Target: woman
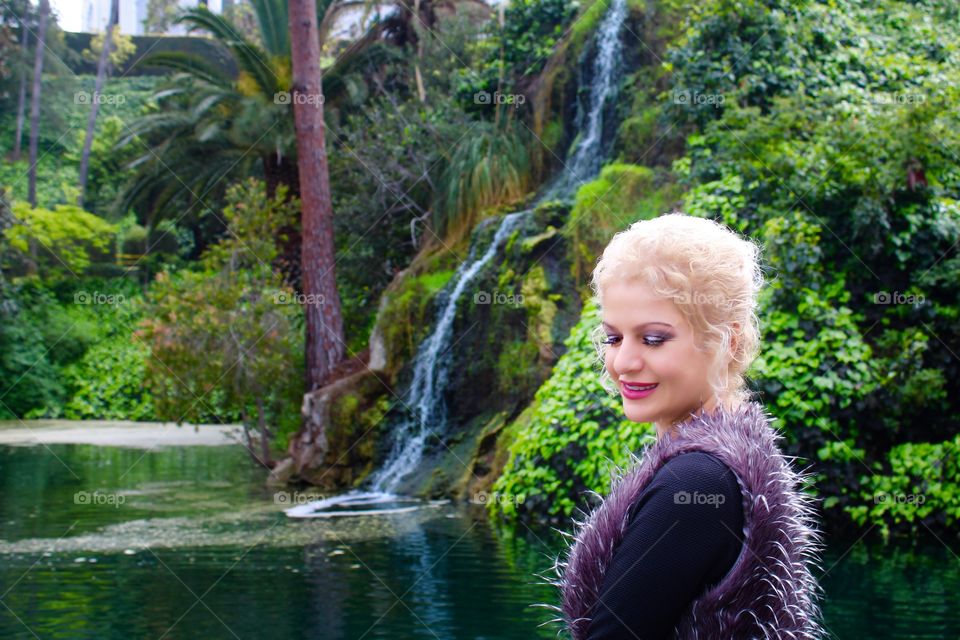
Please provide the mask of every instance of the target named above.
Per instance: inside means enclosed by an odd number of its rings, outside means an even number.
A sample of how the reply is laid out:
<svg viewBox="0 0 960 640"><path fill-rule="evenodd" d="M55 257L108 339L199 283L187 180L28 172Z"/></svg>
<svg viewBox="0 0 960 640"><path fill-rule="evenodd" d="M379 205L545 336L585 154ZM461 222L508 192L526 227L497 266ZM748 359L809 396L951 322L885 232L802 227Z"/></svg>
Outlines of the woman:
<svg viewBox="0 0 960 640"><path fill-rule="evenodd" d="M626 473L619 473L608 496L578 526L565 561L557 561L563 617L575 640L662 639L821 638L819 588L810 570L822 548L809 497L801 491L808 479L793 470L777 446L778 439L763 408L751 399L743 375L759 349L758 293L763 283L756 245L714 221L674 213L635 223L612 239L595 268L591 285L604 317L595 339L605 367L600 379L609 391L622 394L624 414L632 421L654 423L658 437Z"/></svg>

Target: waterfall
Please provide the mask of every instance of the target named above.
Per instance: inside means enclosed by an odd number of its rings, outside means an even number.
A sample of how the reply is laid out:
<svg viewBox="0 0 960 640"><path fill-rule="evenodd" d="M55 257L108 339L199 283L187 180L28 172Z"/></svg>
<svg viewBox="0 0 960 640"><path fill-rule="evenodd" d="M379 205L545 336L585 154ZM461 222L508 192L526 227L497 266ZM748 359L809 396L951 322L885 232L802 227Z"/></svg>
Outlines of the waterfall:
<svg viewBox="0 0 960 640"><path fill-rule="evenodd" d="M411 509L341 509L345 507L383 503L395 504L410 501L392 493L397 486L421 461L428 437L432 434L442 436L445 431L447 413L443 396L452 354L450 348L457 306L462 296L482 269L492 260L503 242L530 211L519 211L504 216L485 252L478 259L476 245L472 245L466 261L461 264L447 286L433 331L419 346L413 362L413 379L403 401L411 412L391 431L392 445L385 464L368 479L366 491L352 491L346 494L285 509L288 516L306 518L371 513L396 513Z"/></svg>
<svg viewBox="0 0 960 640"><path fill-rule="evenodd" d="M324 517L370 513L401 513L409 508L351 510L351 506L387 503L419 502L393 493L400 483L421 461L428 437L432 434L442 437L446 428L446 408L443 396L450 362L453 325L461 297L479 273L495 256L501 244L531 210L526 210L505 215L483 255L476 259L477 247L471 246L467 260L457 269L446 289L433 331L419 346L413 362L413 380L403 400L411 412L391 432L391 450L384 465L368 479L366 491L355 490L339 496L286 509L290 517ZM602 148L603 112L606 105L617 97L618 87L615 76L622 49L620 33L626 16L626 0L613 0L594 36L597 53L593 65L588 110L578 111L577 126L579 133L567 155L568 159L564 169L536 200L537 204L550 199L569 198L575 189L598 174L604 155Z"/></svg>
<svg viewBox="0 0 960 640"><path fill-rule="evenodd" d="M414 376L405 400L413 413L393 431L393 447L385 465L371 478L373 490L388 492L395 488L401 479L415 468L421 457L426 440L430 434L443 435L446 423L446 408L443 396L451 356L450 347L457 306L463 293L481 270L492 260L500 245L527 212L507 214L501 222L489 246L479 260L474 257L475 247L471 247L467 261L461 264L452 279L453 285L440 311L434 330L419 347L414 362Z"/></svg>
<svg viewBox="0 0 960 640"><path fill-rule="evenodd" d="M542 199L565 199L571 197L580 185L595 178L599 172L602 160L606 157L602 145L604 122L603 116L606 105L615 100L619 91L618 74L618 64L622 55L622 43L621 32L627 13L626 0L613 0L603 18L594 37L597 50L593 63L593 74L591 78L588 108L586 112L578 108L577 121L578 134L570 150L563 170L548 188Z"/></svg>

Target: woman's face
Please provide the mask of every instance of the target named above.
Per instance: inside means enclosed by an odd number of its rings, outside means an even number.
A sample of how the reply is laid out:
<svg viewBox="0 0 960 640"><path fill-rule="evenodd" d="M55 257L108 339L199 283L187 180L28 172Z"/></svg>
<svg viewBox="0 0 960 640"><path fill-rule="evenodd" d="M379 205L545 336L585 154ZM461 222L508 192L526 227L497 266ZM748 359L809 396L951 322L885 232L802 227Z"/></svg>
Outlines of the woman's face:
<svg viewBox="0 0 960 640"><path fill-rule="evenodd" d="M655 423L660 436L676 421L683 420L702 406L709 412L716 406L717 400L708 382L709 354L695 348L693 330L672 300L660 296L647 284L638 280L612 282L603 291L603 321L607 336L605 365L610 375L619 388L626 417L632 421ZM632 385L657 385L651 392L636 392L624 387L625 383Z"/></svg>

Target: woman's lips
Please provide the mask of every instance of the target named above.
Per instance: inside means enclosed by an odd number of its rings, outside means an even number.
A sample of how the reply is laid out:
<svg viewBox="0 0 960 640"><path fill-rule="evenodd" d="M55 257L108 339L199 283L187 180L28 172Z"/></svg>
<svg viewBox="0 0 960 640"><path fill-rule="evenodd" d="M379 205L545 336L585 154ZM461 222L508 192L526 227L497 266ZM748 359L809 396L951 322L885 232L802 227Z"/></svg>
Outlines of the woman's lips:
<svg viewBox="0 0 960 640"><path fill-rule="evenodd" d="M650 395L658 388L658 384L653 387L653 388L642 391L637 391L627 388L625 383L620 382L621 393L626 399L636 400L644 398ZM645 385L632 385L635 386L647 386Z"/></svg>

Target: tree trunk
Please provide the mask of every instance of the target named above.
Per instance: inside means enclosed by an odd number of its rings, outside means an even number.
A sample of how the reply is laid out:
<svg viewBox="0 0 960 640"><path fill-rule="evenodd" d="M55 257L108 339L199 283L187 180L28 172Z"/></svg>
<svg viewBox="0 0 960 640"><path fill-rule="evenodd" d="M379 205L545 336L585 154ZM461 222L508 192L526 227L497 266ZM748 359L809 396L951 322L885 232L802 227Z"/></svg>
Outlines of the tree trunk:
<svg viewBox="0 0 960 640"><path fill-rule="evenodd" d="M25 117L26 95L27 76L26 73L26 56L29 46L29 30L27 24L27 11L30 9L28 4L21 22L22 33L21 36L21 50L24 58L20 72L16 122L16 128L13 151L11 157L13 162L19 161L21 156L21 144L23 128Z"/></svg>
<svg viewBox="0 0 960 640"><path fill-rule="evenodd" d="M414 30L417 34L417 59L414 65L415 76L419 99L421 103L426 103L426 95L420 67L423 57L423 36L417 26L420 19L420 0L415 0L414 9Z"/></svg>
<svg viewBox="0 0 960 640"><path fill-rule="evenodd" d="M344 345L341 307L334 273L335 255L333 216L324 135L323 102L321 90L320 53L315 0L289 0L289 11L293 75L292 99L294 110L297 142L302 214L302 237L301 260L306 323L306 391L310 392L324 385L334 367L343 359Z"/></svg>
<svg viewBox="0 0 960 640"><path fill-rule="evenodd" d="M78 206L83 207L86 194L89 162L99 105L99 97L104 85L107 76L110 63L109 57L112 49L112 39L114 26L118 24L119 16L119 0L112 0L110 16L106 29L103 46L98 64L98 70L93 94L91 98L90 112L88 120L86 133L79 170L79 185Z"/></svg>
<svg viewBox="0 0 960 640"><path fill-rule="evenodd" d="M265 414L262 397L258 395L256 398L258 429L260 433L260 442L261 448L262 464L268 468L273 468L274 464L270 450L270 436L269 429L266 423Z"/></svg>
<svg viewBox="0 0 960 640"><path fill-rule="evenodd" d="M32 207L37 207L36 191L37 157L39 138L39 126L42 70L43 66L45 42L45 34L49 12L49 5L48 0L39 0L39 7L38 31L34 65L34 70L31 99L31 113L29 151L29 178L28 199Z"/></svg>

